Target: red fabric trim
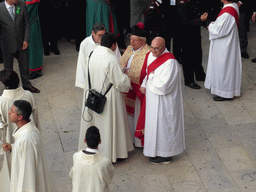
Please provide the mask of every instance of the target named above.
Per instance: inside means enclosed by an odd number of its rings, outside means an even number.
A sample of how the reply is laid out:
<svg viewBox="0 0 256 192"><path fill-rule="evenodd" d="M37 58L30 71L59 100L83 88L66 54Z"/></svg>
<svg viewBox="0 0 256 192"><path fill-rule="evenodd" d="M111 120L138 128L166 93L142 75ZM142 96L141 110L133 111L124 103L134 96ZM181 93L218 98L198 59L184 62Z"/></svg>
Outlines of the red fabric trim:
<svg viewBox="0 0 256 192"><path fill-rule="evenodd" d="M165 62L170 59L175 59L175 58L172 53L165 53L163 54L153 61L148 67L148 73L147 73L148 75L153 71L163 64Z"/></svg>
<svg viewBox="0 0 256 192"><path fill-rule="evenodd" d="M235 18L237 24L237 28L239 24L238 25L239 21L239 16L235 8L229 6L224 8L223 8L219 14L218 16L219 18L222 14L227 13L229 13L231 15Z"/></svg>
<svg viewBox="0 0 256 192"><path fill-rule="evenodd" d="M114 25L112 11L110 6L110 12L109 25L109 32L114 33Z"/></svg>
<svg viewBox="0 0 256 192"><path fill-rule="evenodd" d="M33 69L29 69L29 71L37 71L42 69L43 67L42 65L41 67Z"/></svg>
<svg viewBox="0 0 256 192"><path fill-rule="evenodd" d="M135 133L135 137L139 138L141 141L141 145L144 146L144 138L145 122L145 109L146 103L145 105L146 99L146 97L143 93L144 97L141 97L141 108L140 113L137 124ZM140 84L142 84L142 82L144 79L146 75L146 71L147 65L148 57L150 53L149 51L146 55L143 66L141 71Z"/></svg>
<svg viewBox="0 0 256 192"><path fill-rule="evenodd" d="M146 97L144 94L144 98L141 106L141 109L137 124L135 133L135 137L139 138L141 141L141 145L144 146L144 136L145 124L145 120L146 104Z"/></svg>
<svg viewBox="0 0 256 192"><path fill-rule="evenodd" d="M132 114L134 113L134 108L130 107L131 106L126 105L126 108L128 115L129 113Z"/></svg>
<svg viewBox="0 0 256 192"><path fill-rule="evenodd" d="M29 5L30 4L39 3L41 1L39 0L34 0L30 1L25 1L25 4Z"/></svg>

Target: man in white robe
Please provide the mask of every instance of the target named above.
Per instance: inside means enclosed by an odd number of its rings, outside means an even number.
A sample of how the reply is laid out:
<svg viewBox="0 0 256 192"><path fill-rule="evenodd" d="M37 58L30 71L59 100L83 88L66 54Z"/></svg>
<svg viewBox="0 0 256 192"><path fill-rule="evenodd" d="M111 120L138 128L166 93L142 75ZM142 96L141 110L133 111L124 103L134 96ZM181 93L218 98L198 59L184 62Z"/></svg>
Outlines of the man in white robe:
<svg viewBox="0 0 256 192"><path fill-rule="evenodd" d="M236 3L231 0L222 0L224 6L217 19L208 26L209 32L210 47L208 63L205 84L205 88L209 89L211 90L211 94L216 95L213 99L216 101L220 101L229 100L234 98L240 96L241 85L242 75L242 67L240 46L238 30L238 25L239 9Z"/></svg>
<svg viewBox="0 0 256 192"><path fill-rule="evenodd" d="M8 143L13 144L15 140L13 136L12 135L13 132L17 127L15 123L9 121L8 112L11 108L12 105L15 100L20 100L20 99L28 101L31 104L33 111L30 118L35 122L36 126L38 125L38 113L35 100L32 93L23 89L22 86L18 86L20 81L18 75L15 71L11 70L3 70L1 71L0 72L0 80L5 86L3 93L0 97L0 110L1 120L5 123L7 123L7 127L5 135L5 141ZM0 164L0 192L5 192L6 190L7 192L6 187L8 188L10 180L9 179L8 175L10 175L9 171L11 163L11 159L9 158L9 154L3 152L1 147L0 152L0 159L3 159L2 164L1 161L2 167L2 169ZM1 181L2 182L6 183L3 185L1 185Z"/></svg>
<svg viewBox="0 0 256 192"><path fill-rule="evenodd" d="M174 57L165 47L165 43L164 39L160 37L156 37L151 44L152 51L147 54L144 65L147 65L146 72L147 74L140 88L142 92L146 94L146 105L144 109L146 110L145 121L145 132L144 149L143 151L144 155L150 157L150 162L154 164L162 163L167 164L171 162L171 157L179 154L183 152L185 148L184 121L183 108L183 103L181 81L181 68L180 66Z"/></svg>
<svg viewBox="0 0 256 192"><path fill-rule="evenodd" d="M76 79L75 86L84 89L85 85L85 81L86 83L88 76L87 78L86 70L87 72L86 66L87 68L86 62L87 64L87 58L92 51L94 51L94 49L100 45L100 41L102 36L107 30L105 26L103 24L99 23L95 23L93 26L92 32L91 36L90 36L86 38L81 42L80 47L77 64ZM115 51L116 56L119 58L121 57L120 50L119 52L118 46Z"/></svg>
<svg viewBox="0 0 256 192"><path fill-rule="evenodd" d="M88 63L91 83L91 88L99 92L105 93L105 91L112 82L113 85L106 95L107 99L104 108L103 113L99 114L85 107L85 99L83 99L82 116L81 120L79 141L78 150L86 148L86 144L84 142L84 136L88 127L93 125L99 128L102 138L102 143L99 147L99 151L113 162L117 162L117 158L128 158L128 151L134 150L127 119L127 111L126 113L122 92L127 92L131 86L128 76L121 71L120 63L114 53L116 46L116 38L113 34L105 33L102 37L101 42L101 46L97 47L92 54ZM88 82L86 78L84 98L87 97L86 91L88 88ZM86 74L89 72L86 69Z"/></svg>
<svg viewBox="0 0 256 192"><path fill-rule="evenodd" d="M17 127L14 123L9 121L8 112L13 104L14 100L25 100L29 102L31 104L32 108L32 113L30 119L34 121L34 122L37 128L38 126L38 112L35 99L34 98L33 94L29 91L24 90L20 85L19 87L19 80L20 82L18 75L15 71L11 70L7 69L9 70L4 70L0 71L0 80L5 86L3 93L0 97L0 112L2 119L2 121L8 124L6 136L6 142L9 143L13 144L14 142L14 137L12 136L13 132Z"/></svg>
<svg viewBox="0 0 256 192"><path fill-rule="evenodd" d="M24 100L18 100L14 102L14 103L9 112L9 117L10 121L16 124L18 128L14 131L13 135L15 139L15 143L11 145L11 144L6 143L2 145L5 152L6 151L11 151L12 155L11 177L10 192L28 191L31 192L51 192L48 180L47 169L46 165L43 159L43 149L40 132L35 125L34 122L29 120L32 110L30 103Z"/></svg>
<svg viewBox="0 0 256 192"><path fill-rule="evenodd" d="M82 150L78 152L73 155L73 166L69 174L72 179L72 192L107 192L109 191L108 187L112 180L114 175L114 167L111 162L108 158L102 156L98 150L98 146L101 142L100 135L98 128L94 126L92 126L87 129L86 136L84 142L88 143L87 144L88 148Z"/></svg>

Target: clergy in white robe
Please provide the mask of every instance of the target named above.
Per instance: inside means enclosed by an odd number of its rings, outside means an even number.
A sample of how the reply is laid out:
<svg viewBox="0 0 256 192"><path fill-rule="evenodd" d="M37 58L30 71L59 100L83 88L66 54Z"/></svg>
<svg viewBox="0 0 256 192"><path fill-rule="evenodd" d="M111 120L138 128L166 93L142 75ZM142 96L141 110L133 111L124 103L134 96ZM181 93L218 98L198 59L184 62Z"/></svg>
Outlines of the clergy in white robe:
<svg viewBox="0 0 256 192"><path fill-rule="evenodd" d="M87 64L87 58L92 51L94 51L94 49L100 45L100 41L102 36L106 31L107 30L105 26L104 25L100 23L95 23L92 30L92 35L86 38L81 42L80 47L77 64L76 79L75 86L84 89L85 85L85 81L86 83L88 76L87 78L86 70L87 72L86 66L87 68L86 62ZM119 52L118 46L115 51L116 56L119 58L121 57L120 50Z"/></svg>
<svg viewBox="0 0 256 192"><path fill-rule="evenodd" d="M185 148L184 121L183 108L183 103L181 81L181 68L180 66L174 57L165 47L165 42L161 37L156 37L151 43L152 51L146 55L145 65L147 65L146 72L147 74L141 86L141 91L146 92L145 123L145 140L143 152L145 156L152 157L149 159L151 163L170 163L171 157L179 154L183 152Z"/></svg>
<svg viewBox="0 0 256 192"><path fill-rule="evenodd" d="M109 191L108 187L112 180L114 175L114 168L112 164L109 159L103 156L102 156L100 152L98 152L94 154L87 154L82 151L84 150L81 150L73 155L73 166L69 174L72 179L72 192L107 192Z"/></svg>
<svg viewBox="0 0 256 192"><path fill-rule="evenodd" d="M132 34L130 38L130 44L125 51L120 60L121 67L124 69L125 67L128 71L128 75L131 81L131 88L128 93L124 93L126 108L128 115L128 121L132 135L133 141L136 147L143 147L143 138L139 138L135 137L135 132L137 125L138 120L140 113L140 109L144 99L144 95L140 91L140 86L145 76L142 72L143 64L147 53L150 52L150 46L146 43L146 39L147 33L144 29L144 24L140 23L132 27Z"/></svg>
<svg viewBox="0 0 256 192"><path fill-rule="evenodd" d="M78 152L73 155L73 166L69 174L72 179L72 192L105 192L109 191L108 187L114 175L114 168L111 162L108 158L102 156L98 150L98 147L101 142L101 138L100 133L98 127L92 126L87 129L84 142L87 144L88 148L82 150Z"/></svg>
<svg viewBox="0 0 256 192"><path fill-rule="evenodd" d="M208 63L205 84L205 88L210 89L212 94L217 95L214 98L215 101L221 101L234 98L240 96L242 73L242 67L240 45L238 31L238 21L239 9L236 3L231 3L226 0L221 0L224 2L224 6L222 10L216 20L216 21L211 23L208 28L209 32L210 47Z"/></svg>
<svg viewBox="0 0 256 192"><path fill-rule="evenodd" d="M0 72L0 80L5 86L5 90L4 88L3 93L0 97L0 110L1 120L5 123L7 123L7 127L5 135L5 141L10 144L14 143L15 140L13 136L13 132L17 127L15 123L9 121L9 117L8 112L13 104L15 100L20 100L20 99L28 101L31 104L33 111L30 118L31 119L35 122L36 126L38 126L38 113L35 100L32 93L23 89L22 86L19 86L19 79L18 75L15 71L11 70L3 70L1 71ZM8 166L11 167L11 159L9 158L9 154L4 153L0 147L0 159L4 159L2 163L3 167L0 166L0 183L2 182L6 183L4 185L0 185L0 192L5 192L10 182L9 177L10 174Z"/></svg>
<svg viewBox="0 0 256 192"><path fill-rule="evenodd" d="M95 49L90 58L88 66L89 65L90 76L92 89L94 89L99 92L105 93L105 92L111 82L113 85L110 90L106 95L107 99L104 108L103 113L99 114L85 107L85 97L87 97L86 91L88 88L88 82L86 78L84 90L85 89L82 108L82 115L81 119L79 141L78 150L86 148L86 144L84 142L84 136L88 127L93 125L99 128L102 138L102 142L99 148L100 153L109 159L113 162L116 162L117 158L128 158L128 151L134 150L127 119L127 111L126 113L122 92L127 92L131 86L128 76L121 71L120 63L114 53L116 44L113 41L112 45L105 46L99 46ZM105 33L101 40L101 45L106 44L107 39L113 34ZM88 68L86 68L86 75L88 72ZM103 37L106 38L103 42Z"/></svg>
<svg viewBox="0 0 256 192"><path fill-rule="evenodd" d="M13 104L15 100L24 100L28 101L31 105L33 110L30 119L34 121L35 124L38 128L38 112L36 104L36 102L32 93L23 89L22 86L19 86L19 79L18 75L15 71L11 70L4 70L0 71L0 80L5 86L3 93L0 97L0 112L2 119L2 121L8 124L6 136L6 142L11 144L14 143L14 137L12 136L13 132L17 127L14 123L9 121L8 112Z"/></svg>
<svg viewBox="0 0 256 192"><path fill-rule="evenodd" d="M14 102L14 104L9 112L9 117L11 122L13 122L17 125L17 129L14 131L13 136L15 139L15 143L11 145L9 144L3 144L4 151L10 151L11 149L12 156L11 177L10 192L19 192L23 191L30 192L50 192L49 177L47 173L47 167L44 160L43 153L43 148L41 139L41 135L34 122L29 120L29 117L32 111L32 108L29 102L23 100L19 100Z"/></svg>

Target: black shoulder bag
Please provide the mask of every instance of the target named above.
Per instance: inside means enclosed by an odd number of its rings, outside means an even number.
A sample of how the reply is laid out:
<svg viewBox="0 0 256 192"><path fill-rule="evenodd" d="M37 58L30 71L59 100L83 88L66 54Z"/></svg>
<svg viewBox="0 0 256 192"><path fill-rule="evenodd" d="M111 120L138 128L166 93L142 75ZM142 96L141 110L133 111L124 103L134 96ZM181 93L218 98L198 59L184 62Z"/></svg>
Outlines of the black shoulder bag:
<svg viewBox="0 0 256 192"><path fill-rule="evenodd" d="M113 84L111 83L105 93L105 94L100 93L95 90L96 89L91 89L91 85L89 69L89 61L91 56L93 52L91 52L89 56L88 65L88 77L89 89L89 93L85 103L85 106L99 114L101 114L102 113L107 99L105 95L106 95L111 88ZM108 74L107 74L104 81L102 88L103 89L106 79L106 78Z"/></svg>

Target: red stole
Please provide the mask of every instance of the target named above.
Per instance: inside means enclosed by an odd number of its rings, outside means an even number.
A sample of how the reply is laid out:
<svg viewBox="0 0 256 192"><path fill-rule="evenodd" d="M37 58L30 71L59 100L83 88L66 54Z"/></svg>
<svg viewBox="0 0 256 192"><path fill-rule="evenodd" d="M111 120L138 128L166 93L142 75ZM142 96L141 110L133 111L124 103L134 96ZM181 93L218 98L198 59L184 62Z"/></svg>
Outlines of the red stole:
<svg viewBox="0 0 256 192"><path fill-rule="evenodd" d="M139 98L141 106L142 106L142 105L144 98L145 95L140 91L140 87L146 75L146 69L144 69L145 61L144 59L143 68L142 66L139 82L139 84L134 83L131 81L132 90L128 90L130 91L127 93L123 93L126 94L126 97L135 101L136 99L136 95ZM134 114L134 108L128 105L126 105L126 109L129 115L130 114ZM146 54L146 59L147 61L147 56L150 52Z"/></svg>
<svg viewBox="0 0 256 192"><path fill-rule="evenodd" d="M223 8L219 14L218 16L219 18L222 14L227 13L229 13L231 15L235 18L237 24L237 28L239 24L238 25L239 19L239 17L237 12L236 9L230 6L226 6L228 7Z"/></svg>
<svg viewBox="0 0 256 192"><path fill-rule="evenodd" d="M143 74L146 74L146 69L148 68L147 76L153 71L156 69L168 60L171 59L175 59L175 58L172 53L165 53L160 56L157 58L147 67L147 65L148 57L150 53L151 52L147 53L143 66L142 71ZM143 95L143 99L141 103L142 104L141 107L140 113L137 124L135 133L135 137L139 138L141 141L141 145L144 146L144 141L145 123L146 105L146 97L147 96ZM143 79L140 79L142 84Z"/></svg>

